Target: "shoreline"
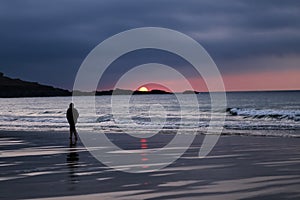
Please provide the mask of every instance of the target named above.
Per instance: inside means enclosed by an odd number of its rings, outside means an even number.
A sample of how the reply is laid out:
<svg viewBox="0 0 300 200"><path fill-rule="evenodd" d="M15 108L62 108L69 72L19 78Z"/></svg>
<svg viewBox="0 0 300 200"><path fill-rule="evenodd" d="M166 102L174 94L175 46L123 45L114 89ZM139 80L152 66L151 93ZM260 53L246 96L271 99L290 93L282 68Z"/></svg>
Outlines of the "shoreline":
<svg viewBox="0 0 300 200"><path fill-rule="evenodd" d="M248 137L277 138L291 138L300 139L300 134L292 134L300 131L300 130L223 130L219 137L232 136ZM21 133L19 132L28 133L47 133L51 132L52 133L69 134L69 130L68 129L64 130L46 130L48 129L42 130L8 130L0 129L0 136L2 132L3 133ZM174 135L178 134L171 130L167 130L159 133L159 134L164 135ZM125 134L124 132L120 132L116 131L114 132L103 132L98 134ZM287 134L267 134L270 132L279 132L277 133L290 132ZM203 132L199 132L195 135L199 136L203 136L208 135ZM99 133L96 131L88 131L86 132L95 133ZM267 132L263 135L262 132ZM141 135L143 134L145 133L141 133ZM248 133L251 132L253 133Z"/></svg>
<svg viewBox="0 0 300 200"><path fill-rule="evenodd" d="M158 171L145 173L133 174L114 170L102 164L89 153L80 142L75 148L69 146L68 137L68 132L36 132L0 131L0 174L0 198L7 199L33 199L37 198L74 199L186 199L238 199L245 198L254 199L258 198L275 199L299 199L300 193L300 140L292 138L264 137L221 136L217 144L207 157L201 159L197 157L203 136L199 135L189 149L177 160L169 166ZM136 144L123 134L106 134L117 144L123 145L122 149L140 149L140 144ZM172 139L172 135L158 135L153 142L148 144L148 149L158 147ZM118 152L111 152L112 159Z"/></svg>

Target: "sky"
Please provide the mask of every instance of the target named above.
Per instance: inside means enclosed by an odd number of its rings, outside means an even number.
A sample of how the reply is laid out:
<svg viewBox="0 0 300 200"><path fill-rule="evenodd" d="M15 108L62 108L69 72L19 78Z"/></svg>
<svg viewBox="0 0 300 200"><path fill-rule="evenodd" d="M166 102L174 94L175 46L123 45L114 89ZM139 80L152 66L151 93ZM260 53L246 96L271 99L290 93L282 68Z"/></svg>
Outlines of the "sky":
<svg viewBox="0 0 300 200"><path fill-rule="evenodd" d="M300 1L292 0L189 0L158 1L124 0L109 0L105 1L93 0L5 0L0 2L0 70L8 76L41 83L71 90L78 70L82 62L92 49L107 38L128 29L144 27L162 27L172 29L186 34L201 44L213 59L222 75L226 90L231 91L256 90L300 90ZM126 54L113 62L99 83L99 89L111 89L122 75L135 66L153 62L162 63L172 67L182 73L193 85L194 90L206 91L205 83L186 61L171 53L157 50L147 49ZM178 90L185 90L177 80L168 80L174 82Z"/></svg>

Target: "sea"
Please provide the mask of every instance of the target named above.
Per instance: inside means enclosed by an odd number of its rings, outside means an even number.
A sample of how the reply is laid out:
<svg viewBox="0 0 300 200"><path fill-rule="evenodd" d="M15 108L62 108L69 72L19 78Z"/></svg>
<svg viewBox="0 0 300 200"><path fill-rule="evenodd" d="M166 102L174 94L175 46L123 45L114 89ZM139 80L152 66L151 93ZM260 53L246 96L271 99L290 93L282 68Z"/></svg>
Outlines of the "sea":
<svg viewBox="0 0 300 200"><path fill-rule="evenodd" d="M86 107L75 107L79 112L80 115L77 126L79 131L87 131L103 133L117 133L124 132L129 134L133 130L138 133L143 134L148 132L175 133L180 129L189 134L206 134L211 117L211 101L209 93L199 93L199 94L153 95L133 95L130 97L122 95L114 96L118 99L130 98L129 107L129 111L125 113L126 117L116 117L112 111L112 100L111 96L95 96L95 113L93 110L87 111ZM227 104L226 108L216 111L216 115L226 114L225 122L223 128L222 135L238 135L272 137L300 137L300 91L272 91L268 92L226 92ZM66 118L66 111L71 101L72 103L72 97L41 97L37 98L0 98L0 130L19 131L62 131L67 132L69 127ZM196 95L198 102L198 107L192 112L187 112L180 108L191 105L191 95ZM177 99L178 95L184 99L183 103L179 103ZM84 102L87 97L82 96L80 100Z"/></svg>

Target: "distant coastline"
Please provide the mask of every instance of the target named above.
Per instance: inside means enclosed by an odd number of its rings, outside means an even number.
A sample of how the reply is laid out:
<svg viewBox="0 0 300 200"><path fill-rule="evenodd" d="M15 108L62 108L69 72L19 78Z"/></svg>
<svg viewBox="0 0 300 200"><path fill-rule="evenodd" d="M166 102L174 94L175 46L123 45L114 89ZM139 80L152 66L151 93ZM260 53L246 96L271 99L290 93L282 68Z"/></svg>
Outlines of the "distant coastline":
<svg viewBox="0 0 300 200"><path fill-rule="evenodd" d="M94 95L98 96L109 95L134 95L157 94L175 94L173 93L161 90L153 90L145 92L143 91L136 91L130 90L120 89L101 91L81 92L83 91L71 91L63 89L52 87L54 86L43 85L36 82L31 82L25 81L18 79L14 79L6 76L0 72L0 98L6 98L29 97L45 97L66 96L70 96L74 95L79 96L85 96ZM194 91L184 91L183 94L190 94L194 93L198 94L200 92Z"/></svg>
<svg viewBox="0 0 300 200"><path fill-rule="evenodd" d="M45 97L68 96L73 96L71 95L80 96L87 96L94 95L98 96L113 95L137 95L166 94L170 95L171 94L188 94L211 93L209 92L203 92L188 90L182 92L178 92L174 93L162 90L140 91L121 89L118 88L114 90L94 91L87 92L79 91L70 91L65 89L57 88L52 86L44 85L34 82L25 81L20 79L14 79L6 76L0 72L0 98L7 98L30 97ZM226 91L226 93L242 93L263 92L299 92L300 90L259 90L257 91Z"/></svg>

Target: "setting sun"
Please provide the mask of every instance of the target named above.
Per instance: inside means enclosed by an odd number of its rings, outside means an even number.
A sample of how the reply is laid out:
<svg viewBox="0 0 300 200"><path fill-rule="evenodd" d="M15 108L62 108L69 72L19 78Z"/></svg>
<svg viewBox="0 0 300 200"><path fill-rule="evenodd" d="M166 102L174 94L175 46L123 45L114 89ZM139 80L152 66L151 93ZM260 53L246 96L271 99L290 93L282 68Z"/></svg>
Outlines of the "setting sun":
<svg viewBox="0 0 300 200"><path fill-rule="evenodd" d="M143 92L148 92L149 91L148 88L144 87L141 87L137 90Z"/></svg>

